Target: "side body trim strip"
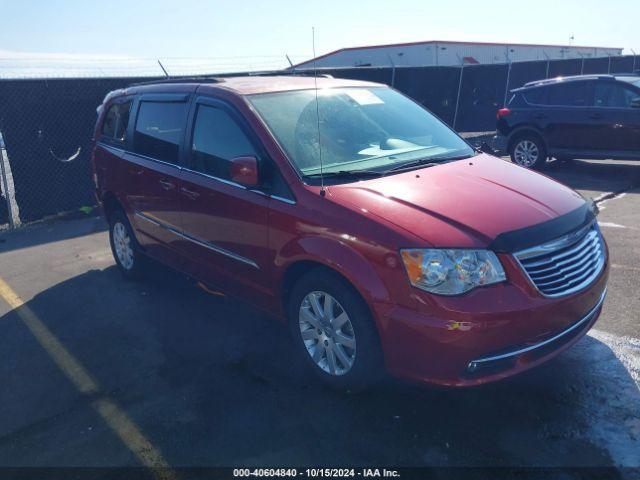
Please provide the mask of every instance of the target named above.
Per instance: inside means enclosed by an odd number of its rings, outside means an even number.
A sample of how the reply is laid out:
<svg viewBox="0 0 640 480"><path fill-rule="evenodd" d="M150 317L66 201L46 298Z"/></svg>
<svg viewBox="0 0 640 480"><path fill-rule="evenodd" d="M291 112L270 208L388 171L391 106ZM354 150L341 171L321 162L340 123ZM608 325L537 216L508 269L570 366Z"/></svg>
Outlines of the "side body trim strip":
<svg viewBox="0 0 640 480"><path fill-rule="evenodd" d="M249 265L256 269L260 269L257 263L252 260L218 246L213 243L192 235L185 232L182 232L172 227L162 223L142 212L136 211L135 215L140 218L168 231L178 236L215 252L223 255L245 264Z"/></svg>

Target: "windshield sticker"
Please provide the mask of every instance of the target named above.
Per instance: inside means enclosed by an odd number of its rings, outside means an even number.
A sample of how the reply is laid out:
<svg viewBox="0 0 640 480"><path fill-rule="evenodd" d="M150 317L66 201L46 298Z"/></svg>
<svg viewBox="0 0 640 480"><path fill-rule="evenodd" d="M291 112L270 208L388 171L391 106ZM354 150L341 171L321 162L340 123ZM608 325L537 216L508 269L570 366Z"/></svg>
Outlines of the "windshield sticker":
<svg viewBox="0 0 640 480"><path fill-rule="evenodd" d="M368 90L360 89L348 89L344 92L360 105L384 104L384 101L377 96L372 92Z"/></svg>

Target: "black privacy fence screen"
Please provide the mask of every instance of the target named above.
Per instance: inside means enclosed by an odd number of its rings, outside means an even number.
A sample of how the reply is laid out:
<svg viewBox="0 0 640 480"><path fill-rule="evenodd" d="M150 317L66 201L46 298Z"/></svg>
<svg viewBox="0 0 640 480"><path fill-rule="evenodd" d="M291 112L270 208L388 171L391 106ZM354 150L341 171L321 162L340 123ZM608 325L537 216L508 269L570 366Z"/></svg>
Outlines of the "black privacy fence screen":
<svg viewBox="0 0 640 480"><path fill-rule="evenodd" d="M89 213L96 204L91 176L90 155L91 139L96 118L96 109L108 92L141 81L153 80L135 78L25 79L0 80L0 143L2 158L0 165L0 228L15 227L65 212L78 211ZM335 77L372 81L390 85L422 104L459 132L489 132L495 129L495 111L503 106L510 90L530 81L559 76L586 74L631 73L640 71L640 55L604 58L522 62L512 64L383 68L363 67L319 70L317 74L328 74Z"/></svg>

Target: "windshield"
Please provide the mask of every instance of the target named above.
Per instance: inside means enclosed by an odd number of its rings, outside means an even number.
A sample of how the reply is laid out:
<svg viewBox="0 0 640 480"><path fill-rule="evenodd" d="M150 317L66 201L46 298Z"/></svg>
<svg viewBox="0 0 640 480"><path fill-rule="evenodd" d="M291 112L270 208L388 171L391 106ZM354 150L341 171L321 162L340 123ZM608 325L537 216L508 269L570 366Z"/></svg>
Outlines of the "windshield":
<svg viewBox="0 0 640 480"><path fill-rule="evenodd" d="M467 157L474 154L473 150L461 139L438 119L413 101L393 90L385 87L319 89L317 106L315 90L307 90L251 95L249 99L300 173L307 176L320 174L320 150L322 154L323 173L335 172L387 170L422 159L443 161L452 158ZM320 121L320 149L318 139L318 114Z"/></svg>

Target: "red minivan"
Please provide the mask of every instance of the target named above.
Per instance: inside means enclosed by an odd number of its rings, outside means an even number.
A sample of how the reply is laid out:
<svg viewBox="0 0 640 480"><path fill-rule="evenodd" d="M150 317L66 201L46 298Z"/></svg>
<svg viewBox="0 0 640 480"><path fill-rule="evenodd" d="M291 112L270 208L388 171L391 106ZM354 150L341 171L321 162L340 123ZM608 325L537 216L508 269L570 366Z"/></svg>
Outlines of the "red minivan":
<svg viewBox="0 0 640 480"><path fill-rule="evenodd" d="M404 379L448 386L472 386L504 378L545 362L581 338L597 320L607 288L608 250L597 224L593 203L552 179L473 149L430 112L390 87L369 82L294 76L253 76L217 79L208 78L161 81L110 92L99 109L93 159L97 195L110 225L110 241L117 266L127 278L140 276L149 257L189 275L213 289L242 298L289 323L298 360L331 386L348 389L368 385L386 371Z"/></svg>

